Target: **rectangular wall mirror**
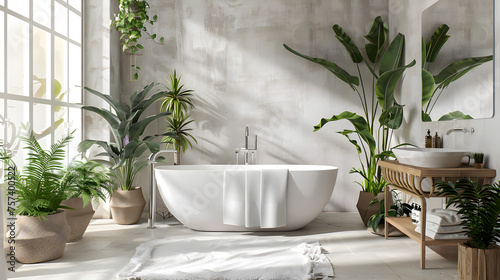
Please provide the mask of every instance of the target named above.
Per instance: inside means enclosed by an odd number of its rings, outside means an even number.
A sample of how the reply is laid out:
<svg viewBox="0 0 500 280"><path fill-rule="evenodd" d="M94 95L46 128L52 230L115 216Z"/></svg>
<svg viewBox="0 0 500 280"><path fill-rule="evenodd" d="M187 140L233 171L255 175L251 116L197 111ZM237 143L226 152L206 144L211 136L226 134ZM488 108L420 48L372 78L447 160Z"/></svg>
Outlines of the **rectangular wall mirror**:
<svg viewBox="0 0 500 280"><path fill-rule="evenodd" d="M494 65L493 61L494 45L494 0L436 0L434 4L425 9L422 14L422 57L423 62L422 69L422 121L443 121L457 119L471 119L492 118L494 111Z"/></svg>

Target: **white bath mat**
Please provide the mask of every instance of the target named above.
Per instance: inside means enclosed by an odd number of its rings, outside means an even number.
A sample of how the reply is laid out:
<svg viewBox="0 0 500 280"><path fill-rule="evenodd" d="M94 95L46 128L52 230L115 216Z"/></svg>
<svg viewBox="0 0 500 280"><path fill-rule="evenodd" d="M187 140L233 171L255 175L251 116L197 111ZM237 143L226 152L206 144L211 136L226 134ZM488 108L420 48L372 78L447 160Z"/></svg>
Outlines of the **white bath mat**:
<svg viewBox="0 0 500 280"><path fill-rule="evenodd" d="M197 239L189 240L174 240L167 238L152 241L139 245L129 264L119 272L117 279L156 279L257 279L261 280L268 279L332 279L333 273L332 265L322 251L321 245L317 242L291 241L279 241L256 237L251 239L230 239L208 240Z"/></svg>

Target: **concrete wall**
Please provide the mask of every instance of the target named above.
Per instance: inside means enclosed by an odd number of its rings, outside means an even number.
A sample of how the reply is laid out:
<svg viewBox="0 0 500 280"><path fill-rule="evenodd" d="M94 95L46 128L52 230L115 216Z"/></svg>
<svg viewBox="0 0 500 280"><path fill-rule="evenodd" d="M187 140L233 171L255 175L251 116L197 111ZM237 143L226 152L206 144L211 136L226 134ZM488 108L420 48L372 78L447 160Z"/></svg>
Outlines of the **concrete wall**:
<svg viewBox="0 0 500 280"><path fill-rule="evenodd" d="M366 41L362 38L368 31L375 17L380 15L388 22L388 1L323 0L319 1L198 1L150 0L151 10L158 12L159 19L152 31L165 38L165 45L158 45L149 40L141 40L146 49L135 61L142 68L138 82L126 81L132 77L128 66L130 56L122 56L123 98L128 98L133 91L152 81L159 82L176 68L186 87L196 91L196 109L191 112L196 122L192 130L199 143L184 155L183 162L187 164L234 163L235 159L234 149L243 146L244 127L249 124L251 133L257 134L259 138L258 163L323 164L338 166L340 170L333 196L326 210L333 211L354 211L360 187L354 183L361 177L348 174L351 167L359 165L355 149L344 137L335 132L351 127L347 121L330 124L319 132L313 132L313 127L323 117L330 117L345 110L361 112L357 95L345 84L321 67L293 55L283 48L283 42L303 53L332 60L354 74L356 70L342 46L334 37L332 26L337 23L343 27L361 47ZM163 123L157 123L158 132L163 129ZM146 181L146 175L140 179Z"/></svg>
<svg viewBox="0 0 500 280"><path fill-rule="evenodd" d="M392 0L327 0L307 1L275 0L241 1L149 0L152 9L160 18L151 31L165 37L165 45L158 45L147 39L140 39L145 49L135 62L142 68L138 82L129 82L131 57L111 51L119 60L121 85L114 85L124 102L136 90L151 82L160 82L176 69L186 87L196 91L196 109L191 112L196 121L192 131L199 143L182 157L186 164L234 163L234 149L243 146L244 125L249 125L251 133L259 134L259 163L322 164L336 165L340 168L335 190L326 211L354 211L359 188L355 183L359 176L349 174L350 168L359 166L356 152L343 136L334 133L350 126L347 122L330 123L319 132L311 132L322 117L330 117L345 110L362 112L357 97L351 89L323 68L292 55L282 47L283 42L303 53L332 60L354 75L355 69L345 51L335 38L331 27L336 23L343 27L360 47L366 43L362 36L366 34L374 18L379 15L390 24L391 37L399 31L406 35L406 61L416 60L420 64L421 12L430 1ZM420 67L413 67L407 71L398 97L405 106L405 124L395 135L396 142L409 142L421 145L426 128L442 133L452 127L474 127L477 131L474 135L453 134L444 139L447 148L459 148L487 153L487 165L492 168L500 167L500 160L496 159L498 152L495 146L495 128L500 121L498 116L482 120L424 123L420 122ZM164 127L164 122L158 122L151 132L161 132ZM147 184L147 172L139 178L139 184Z"/></svg>

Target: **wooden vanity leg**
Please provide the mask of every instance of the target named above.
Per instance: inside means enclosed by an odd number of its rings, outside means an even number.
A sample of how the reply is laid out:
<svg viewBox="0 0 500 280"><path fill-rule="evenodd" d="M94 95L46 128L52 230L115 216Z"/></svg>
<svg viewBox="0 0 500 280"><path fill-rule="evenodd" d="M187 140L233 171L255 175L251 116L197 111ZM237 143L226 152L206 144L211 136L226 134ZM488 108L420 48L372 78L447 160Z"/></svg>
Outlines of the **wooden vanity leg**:
<svg viewBox="0 0 500 280"><path fill-rule="evenodd" d="M421 265L420 265L422 269L425 269L425 265L426 245L426 241L425 243L426 237L426 211L427 213L426 206L426 201L425 197L421 196L420 195L421 205L420 221L421 235L421 262L420 260Z"/></svg>
<svg viewBox="0 0 500 280"><path fill-rule="evenodd" d="M384 201L385 217L388 217L388 195L390 195L389 192L389 187L390 186L386 185L384 191ZM388 239L389 229L389 224L387 220L388 219L383 219L385 220L384 224L385 232L385 239Z"/></svg>

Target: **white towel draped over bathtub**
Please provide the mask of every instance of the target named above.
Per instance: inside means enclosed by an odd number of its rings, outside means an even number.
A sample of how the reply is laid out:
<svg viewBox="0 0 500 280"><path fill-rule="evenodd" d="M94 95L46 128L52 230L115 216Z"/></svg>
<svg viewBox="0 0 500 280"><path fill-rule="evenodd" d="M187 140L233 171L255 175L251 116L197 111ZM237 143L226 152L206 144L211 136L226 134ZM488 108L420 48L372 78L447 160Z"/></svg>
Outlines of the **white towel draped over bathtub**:
<svg viewBox="0 0 500 280"><path fill-rule="evenodd" d="M272 228L281 227L286 225L286 209L288 169L274 169L254 170L235 169L233 170L224 170L223 199L223 224L249 227Z"/></svg>

